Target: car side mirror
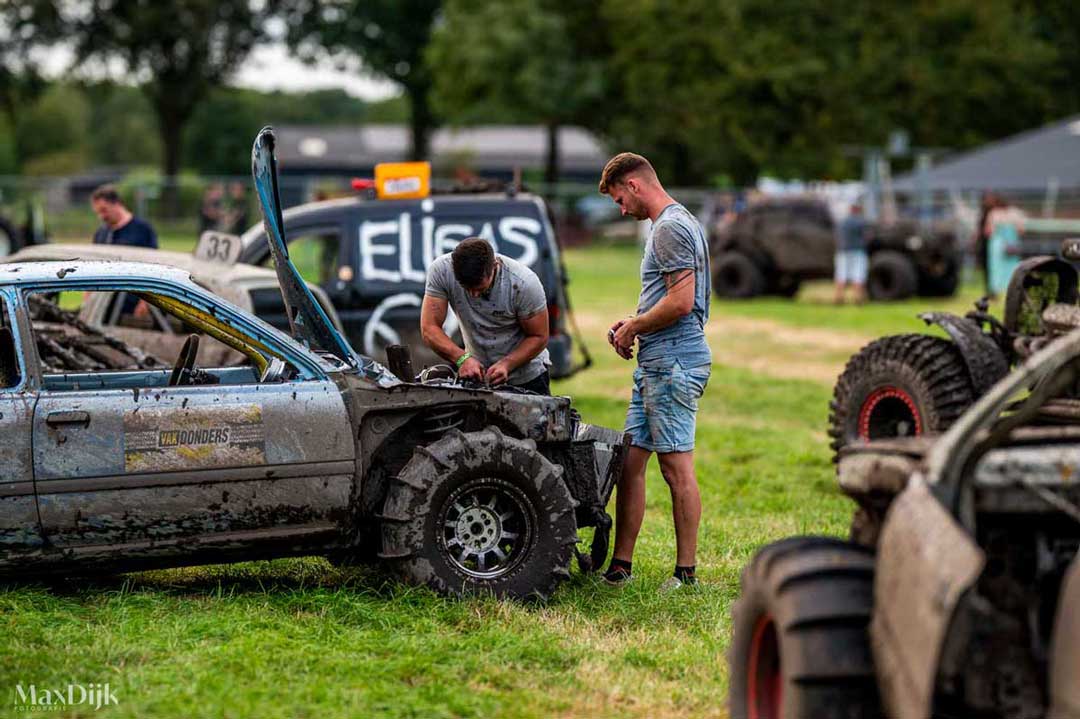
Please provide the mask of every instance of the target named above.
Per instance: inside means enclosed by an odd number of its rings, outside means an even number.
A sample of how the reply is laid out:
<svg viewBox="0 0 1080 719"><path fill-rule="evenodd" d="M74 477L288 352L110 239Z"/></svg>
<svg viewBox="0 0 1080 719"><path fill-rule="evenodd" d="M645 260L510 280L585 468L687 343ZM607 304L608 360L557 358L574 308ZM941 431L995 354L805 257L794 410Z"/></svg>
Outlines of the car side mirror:
<svg viewBox="0 0 1080 719"><path fill-rule="evenodd" d="M1065 238L1061 244L1061 255L1067 260L1075 262L1080 261L1080 237Z"/></svg>

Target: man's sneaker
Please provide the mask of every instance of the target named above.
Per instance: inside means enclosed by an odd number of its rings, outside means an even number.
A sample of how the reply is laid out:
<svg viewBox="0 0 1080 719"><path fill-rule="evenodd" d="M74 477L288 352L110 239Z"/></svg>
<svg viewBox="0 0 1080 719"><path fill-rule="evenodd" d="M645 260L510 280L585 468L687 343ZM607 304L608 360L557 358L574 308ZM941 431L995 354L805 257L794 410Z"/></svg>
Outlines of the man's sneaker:
<svg viewBox="0 0 1080 719"><path fill-rule="evenodd" d="M610 569L602 575L603 581L609 585L618 587L623 586L633 579L633 574L620 567L610 568Z"/></svg>
<svg viewBox="0 0 1080 719"><path fill-rule="evenodd" d="M677 577L671 576L662 584L659 590L662 593L668 593L691 590L696 590L698 586L697 580L689 581L685 582Z"/></svg>

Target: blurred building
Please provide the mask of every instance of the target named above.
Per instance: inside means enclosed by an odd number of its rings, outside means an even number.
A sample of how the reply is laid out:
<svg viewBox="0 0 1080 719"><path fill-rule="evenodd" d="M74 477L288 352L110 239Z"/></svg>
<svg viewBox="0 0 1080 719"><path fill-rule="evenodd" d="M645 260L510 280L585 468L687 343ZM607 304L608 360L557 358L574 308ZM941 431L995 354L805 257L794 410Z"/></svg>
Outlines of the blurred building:
<svg viewBox="0 0 1080 719"><path fill-rule="evenodd" d="M922 173L913 172L897 177L895 182L897 189L911 189L921 185L929 189L966 190L995 190L1013 193L1038 193L1080 188L1080 114L1044 127L1024 132L983 146L974 150L948 157Z"/></svg>
<svg viewBox="0 0 1080 719"><path fill-rule="evenodd" d="M410 133L407 125L386 124L357 127L276 126L277 152L282 175L353 175L370 176L376 163L406 160L410 144ZM545 165L548 139L546 127L540 126L492 125L457 128L442 128L433 132L431 139L431 161L437 172L449 175L456 171L473 173L486 178L510 179L515 169L542 171ZM580 127L565 127L560 129L558 137L560 180L595 182L607 158L604 148L596 137Z"/></svg>

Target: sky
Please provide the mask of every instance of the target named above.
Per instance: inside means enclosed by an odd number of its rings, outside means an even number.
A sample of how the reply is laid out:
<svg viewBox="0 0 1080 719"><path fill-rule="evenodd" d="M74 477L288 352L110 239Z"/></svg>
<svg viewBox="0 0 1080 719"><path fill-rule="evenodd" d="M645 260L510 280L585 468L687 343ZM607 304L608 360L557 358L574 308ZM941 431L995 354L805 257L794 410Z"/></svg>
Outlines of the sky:
<svg viewBox="0 0 1080 719"><path fill-rule="evenodd" d="M310 66L290 56L284 43L272 43L256 47L232 81L233 85L261 90L277 90L294 91L333 88L342 88L350 95L370 101L377 101L400 93L393 83L363 75L359 69L339 70L329 60ZM64 74L71 60L71 48L55 47L45 52L41 59L45 73L54 77ZM89 74L97 76L110 75L115 79L121 74L114 69L108 74L103 69L90 70Z"/></svg>

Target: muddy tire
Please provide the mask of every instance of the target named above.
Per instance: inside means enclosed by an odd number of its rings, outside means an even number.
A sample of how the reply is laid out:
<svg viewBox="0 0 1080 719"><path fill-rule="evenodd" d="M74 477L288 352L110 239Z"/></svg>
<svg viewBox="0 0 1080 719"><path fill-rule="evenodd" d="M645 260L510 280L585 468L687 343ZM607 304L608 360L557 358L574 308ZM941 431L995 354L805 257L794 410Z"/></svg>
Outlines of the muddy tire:
<svg viewBox="0 0 1080 719"><path fill-rule="evenodd" d="M781 275L772 282L770 289L770 294L782 297L791 298L795 297L800 289L801 283L797 276L789 275Z"/></svg>
<svg viewBox="0 0 1080 719"><path fill-rule="evenodd" d="M831 403L828 431L834 453L853 441L939 433L944 431L975 401L972 384L967 368L957 347L951 341L925 335L905 334L882 338L867 345L849 360L835 387Z"/></svg>
<svg viewBox="0 0 1080 719"><path fill-rule="evenodd" d="M758 266L747 256L738 252L724 252L712 264L712 282L714 291L719 298L726 299L746 299L762 294L766 286L764 275Z"/></svg>
<svg viewBox="0 0 1080 719"><path fill-rule="evenodd" d="M763 547L742 572L740 596L733 608L733 637L729 652L729 711L732 719L855 719L883 717L876 680L868 628L873 608L874 554L869 550L829 537L794 537Z"/></svg>
<svg viewBox="0 0 1080 719"><path fill-rule="evenodd" d="M432 444L419 449L390 485L382 517L382 549L381 555L403 581L452 595L485 594L514 599L547 599L561 581L567 579L577 539L573 499L561 476L562 470L538 452L533 441L508 438L492 426L482 431L469 433L453 431Z"/></svg>
<svg viewBox="0 0 1080 719"><path fill-rule="evenodd" d="M913 296L918 288L918 275L914 263L902 253L889 250L881 250L870 256L866 289L870 299L876 301L891 301L904 299Z"/></svg>
<svg viewBox="0 0 1080 719"><path fill-rule="evenodd" d="M919 294L923 296L942 297L955 295L959 284L959 268L957 262L950 261L946 269L940 276L934 277L927 275L921 275L919 279Z"/></svg>

